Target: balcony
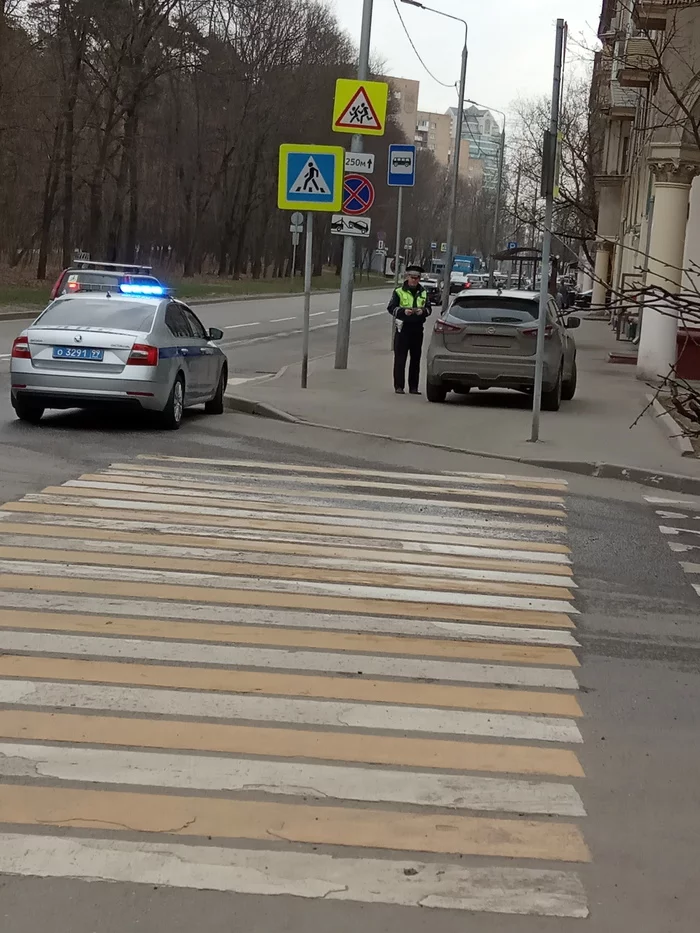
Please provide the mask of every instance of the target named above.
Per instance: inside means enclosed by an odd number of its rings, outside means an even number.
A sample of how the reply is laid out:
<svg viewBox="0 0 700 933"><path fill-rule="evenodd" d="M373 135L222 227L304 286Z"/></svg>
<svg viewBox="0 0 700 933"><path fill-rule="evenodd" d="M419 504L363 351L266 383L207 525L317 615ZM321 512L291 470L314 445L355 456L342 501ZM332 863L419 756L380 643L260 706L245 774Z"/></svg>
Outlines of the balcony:
<svg viewBox="0 0 700 933"><path fill-rule="evenodd" d="M630 120L635 119L639 97L639 89L635 86L621 86L619 80L613 79L610 83L610 97L608 110L608 114L611 119L626 120Z"/></svg>
<svg viewBox="0 0 700 933"><path fill-rule="evenodd" d="M628 88L641 88L649 86L655 73L658 69L658 59L655 53L653 45L649 38L643 36L629 37L623 48L617 78L620 86Z"/></svg>
<svg viewBox="0 0 700 933"><path fill-rule="evenodd" d="M670 4L664 0L636 0L633 5L632 12L633 20L638 29L650 31L652 30L661 31L666 28L666 17Z"/></svg>

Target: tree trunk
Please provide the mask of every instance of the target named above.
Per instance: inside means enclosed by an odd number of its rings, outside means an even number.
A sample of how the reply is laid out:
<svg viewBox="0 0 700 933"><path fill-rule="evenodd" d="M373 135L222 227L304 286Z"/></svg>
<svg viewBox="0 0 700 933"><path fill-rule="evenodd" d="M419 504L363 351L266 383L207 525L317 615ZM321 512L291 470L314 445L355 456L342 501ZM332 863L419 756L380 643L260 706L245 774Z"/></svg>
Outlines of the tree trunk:
<svg viewBox="0 0 700 933"><path fill-rule="evenodd" d="M63 124L58 122L55 129L51 155L46 173L44 188L42 217L39 252L37 270L37 279L42 281L46 278L48 254L50 243L51 228L55 212L55 203L60 177L60 154L63 129Z"/></svg>

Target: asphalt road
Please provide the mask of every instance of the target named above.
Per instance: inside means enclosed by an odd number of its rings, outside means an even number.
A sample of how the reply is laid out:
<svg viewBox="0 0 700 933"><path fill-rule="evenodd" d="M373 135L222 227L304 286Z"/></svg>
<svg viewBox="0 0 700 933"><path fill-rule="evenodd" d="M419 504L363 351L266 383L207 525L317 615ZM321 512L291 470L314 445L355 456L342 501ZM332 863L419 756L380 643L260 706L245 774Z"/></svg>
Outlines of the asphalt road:
<svg viewBox="0 0 700 933"><path fill-rule="evenodd" d="M700 799L698 795L700 704L700 596L694 588L700 509L669 493L666 504L650 500L649 488L561 474L557 479L568 482L566 530L577 588L575 596L578 648L582 745L574 747L586 773L575 785L587 813L577 823L591 854L591 863L574 865L585 890L591 916L586 920L534 917L250 894L240 895L148 885L3 876L0 880L0 927L8 933L29 933L50 928L55 933L124 933L125 929L154 933L230 933L241 928L257 933L299 933L330 928L339 933L453 933L561 933L585 928L594 932L689 933L700 915L700 889L697 884L697 840L700 836ZM275 464L293 463L331 469L346 466L389 470L462 471L544 478L542 470L417 447L229 414L214 418L192 411L178 433L153 432L148 426L68 412L49 417L37 428L15 422L7 398L7 375L0 376L0 472L4 502L144 454L252 460ZM245 341L269 337L275 327L295 324L274 319L299 315L295 299L217 305L200 312L208 325L237 324L251 325ZM234 358L245 356L243 372L272 371L296 358L296 335L237 346L238 336L230 338ZM315 332L315 353L332 352L334 332L332 326ZM371 313L385 293L363 293L356 314ZM382 334L381 317L357 323L357 336ZM317 296L315 310L332 317L335 296ZM563 866L552 862L524 861L528 868ZM489 865L508 868L511 859L490 858ZM0 831L18 831L11 823Z"/></svg>

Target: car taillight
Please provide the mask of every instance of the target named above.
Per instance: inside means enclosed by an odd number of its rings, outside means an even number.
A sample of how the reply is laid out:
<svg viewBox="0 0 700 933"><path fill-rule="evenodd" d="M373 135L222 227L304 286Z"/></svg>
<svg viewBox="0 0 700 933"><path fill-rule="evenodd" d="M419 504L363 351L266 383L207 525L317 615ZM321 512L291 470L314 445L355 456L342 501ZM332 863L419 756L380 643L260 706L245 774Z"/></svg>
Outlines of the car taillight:
<svg viewBox="0 0 700 933"><path fill-rule="evenodd" d="M149 345L141 344L134 344L131 351L128 361L128 365L155 366L158 362L158 349Z"/></svg>
<svg viewBox="0 0 700 933"><path fill-rule="evenodd" d="M529 328L522 331L523 336L533 337L537 337L538 329L537 327L533 328ZM547 324L545 327L545 338L549 338L553 335L554 329L553 325Z"/></svg>
<svg viewBox="0 0 700 933"><path fill-rule="evenodd" d="M66 286L67 292L79 292L81 287L79 282L75 281L69 281Z"/></svg>
<svg viewBox="0 0 700 933"><path fill-rule="evenodd" d="M455 333L460 331L461 327L447 322L443 319L439 318L435 323L434 328L434 333Z"/></svg>
<svg viewBox="0 0 700 933"><path fill-rule="evenodd" d="M22 336L15 339L13 343L11 355L13 359L31 359L31 355L29 347L28 338Z"/></svg>

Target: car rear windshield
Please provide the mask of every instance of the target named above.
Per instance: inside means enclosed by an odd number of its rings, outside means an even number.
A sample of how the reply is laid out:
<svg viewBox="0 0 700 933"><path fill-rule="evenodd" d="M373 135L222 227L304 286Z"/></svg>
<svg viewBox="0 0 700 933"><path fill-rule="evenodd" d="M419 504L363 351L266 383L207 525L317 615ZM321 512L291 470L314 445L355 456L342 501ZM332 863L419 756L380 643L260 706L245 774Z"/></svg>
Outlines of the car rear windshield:
<svg viewBox="0 0 700 933"><path fill-rule="evenodd" d="M65 278L61 288L61 294L65 294L69 292L69 282L80 284L82 290L88 290L93 289L100 290L110 287L118 287L120 281L122 277L120 274L108 272L98 272L77 270L70 272Z"/></svg>
<svg viewBox="0 0 700 933"><path fill-rule="evenodd" d="M517 325L538 319L539 314L539 305L537 301L519 299L489 298L457 298L449 310L449 315L461 321L469 323L504 324Z"/></svg>
<svg viewBox="0 0 700 933"><path fill-rule="evenodd" d="M35 326L46 327L96 327L110 329L146 332L150 331L155 311L155 306L143 303L129 303L107 298L97 301L75 298L57 301L50 305L36 322Z"/></svg>

